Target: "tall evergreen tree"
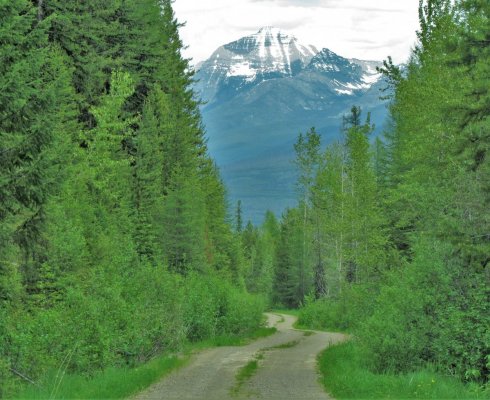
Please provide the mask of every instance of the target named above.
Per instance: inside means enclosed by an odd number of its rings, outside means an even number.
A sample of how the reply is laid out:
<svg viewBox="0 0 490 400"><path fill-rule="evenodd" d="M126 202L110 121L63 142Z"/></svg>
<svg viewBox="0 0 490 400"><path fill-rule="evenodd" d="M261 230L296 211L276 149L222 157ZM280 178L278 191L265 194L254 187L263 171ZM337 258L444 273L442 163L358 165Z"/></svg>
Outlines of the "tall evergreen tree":
<svg viewBox="0 0 490 400"><path fill-rule="evenodd" d="M236 218L235 216L236 224L236 231L239 233L241 233L243 228L242 211L242 209L241 200L238 200L236 208Z"/></svg>
<svg viewBox="0 0 490 400"><path fill-rule="evenodd" d="M348 179L348 202L346 210L346 215L350 225L348 236L349 244L347 277L349 281L358 283L370 275L369 269L378 261L371 256L377 252L370 247L380 240L376 231L380 224L380 214L377 208L376 182L371 160L368 135L375 129L370 123L370 114L367 118L365 124L360 125L361 111L359 107L352 107L351 116L343 120L348 121L344 126L345 131L346 163L346 171Z"/></svg>
<svg viewBox="0 0 490 400"><path fill-rule="evenodd" d="M26 280L35 279L36 265L43 256L38 234L43 221L43 207L57 180L56 172L60 159L61 150L57 146L62 145L64 139L62 130L71 117L67 105L70 99L69 72L62 54L54 47L49 46L47 39L46 26L36 18L36 9L28 1L15 1L3 4L0 10L1 26L0 37L3 44L0 50L1 65L0 70L3 90L0 96L0 106L3 115L0 121L0 139L2 146L0 153L0 203L0 224L4 239L0 247L15 246L22 250L24 275Z"/></svg>
<svg viewBox="0 0 490 400"><path fill-rule="evenodd" d="M345 160L345 148L338 143L327 148L321 162L312 192L313 211L319 224L319 250L323 252L326 264L326 285L328 289L328 293L335 296L341 292L345 276L344 267L346 255L346 217L347 197L346 193L347 183Z"/></svg>
<svg viewBox="0 0 490 400"><path fill-rule="evenodd" d="M311 230L310 216L311 202L311 192L314 179L319 167L321 139L315 128L311 128L304 136L300 134L297 141L294 146L296 154L296 162L299 172L298 187L300 195L300 207L302 211L303 219L303 224L302 228L303 236L303 243L301 251L300 278L300 288L303 296L307 294L308 290L306 281L311 262L311 235L315 235L315 253L316 258L315 262L316 292L317 296L323 295L325 291L324 276L324 263L320 247L319 232L319 222L317 219L313 233Z"/></svg>

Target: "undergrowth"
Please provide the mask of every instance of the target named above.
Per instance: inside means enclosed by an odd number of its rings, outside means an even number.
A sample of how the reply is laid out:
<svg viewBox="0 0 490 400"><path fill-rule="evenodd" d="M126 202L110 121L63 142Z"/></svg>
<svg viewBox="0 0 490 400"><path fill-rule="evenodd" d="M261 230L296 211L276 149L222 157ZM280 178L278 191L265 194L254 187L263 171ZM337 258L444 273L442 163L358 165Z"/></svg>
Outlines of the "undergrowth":
<svg viewBox="0 0 490 400"><path fill-rule="evenodd" d="M355 342L347 342L327 349L319 357L319 365L322 375L322 382L328 392L338 399L456 399L489 399L490 391L475 384L465 385L456 378L442 375L428 368L404 374L378 373L371 372L368 365L369 361Z"/></svg>
<svg viewBox="0 0 490 400"><path fill-rule="evenodd" d="M53 371L47 374L37 386L29 385L12 398L33 400L56 399L124 399L141 391L155 383L174 370L186 364L193 352L212 347L227 346L238 346L247 344L254 340L271 335L276 332L276 328L269 328L261 327L246 335L223 335L200 342L190 343L185 346L181 355L174 355L164 354L146 363L133 368L127 367L113 367L96 372L91 376L79 374L65 374L59 371Z"/></svg>

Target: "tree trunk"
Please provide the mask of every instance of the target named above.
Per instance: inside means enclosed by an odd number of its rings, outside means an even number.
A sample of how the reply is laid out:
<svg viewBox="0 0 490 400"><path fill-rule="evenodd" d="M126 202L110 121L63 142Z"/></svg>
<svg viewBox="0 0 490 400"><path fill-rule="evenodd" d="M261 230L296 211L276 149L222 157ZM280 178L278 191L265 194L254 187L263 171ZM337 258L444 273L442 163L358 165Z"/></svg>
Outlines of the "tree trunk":
<svg viewBox="0 0 490 400"><path fill-rule="evenodd" d="M38 22L40 22L42 21L44 17L44 13L43 6L44 0L38 0L38 9L37 16Z"/></svg>

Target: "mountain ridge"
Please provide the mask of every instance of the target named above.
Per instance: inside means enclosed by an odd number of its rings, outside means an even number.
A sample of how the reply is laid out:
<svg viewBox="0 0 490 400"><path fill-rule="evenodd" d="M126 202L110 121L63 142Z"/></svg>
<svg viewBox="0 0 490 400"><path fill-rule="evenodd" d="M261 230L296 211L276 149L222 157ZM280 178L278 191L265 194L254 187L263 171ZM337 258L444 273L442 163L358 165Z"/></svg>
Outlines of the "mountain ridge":
<svg viewBox="0 0 490 400"><path fill-rule="evenodd" d="M219 47L200 67L196 74L195 90L205 103L200 107L207 132L209 149L222 171L223 178L229 189L231 202L242 200L245 217L258 224L268 207L277 213L295 203L294 187L295 171L291 161L294 157L293 146L298 134L314 126L322 136L323 143L327 144L339 139L342 116L349 112L352 105L360 105L364 111L372 112L372 121L381 127L387 113L383 101L379 100L379 89L385 86L384 80L375 68L383 64L376 61L345 58L326 48L319 50L314 46L302 44L294 35L273 27L264 27L254 33Z"/></svg>

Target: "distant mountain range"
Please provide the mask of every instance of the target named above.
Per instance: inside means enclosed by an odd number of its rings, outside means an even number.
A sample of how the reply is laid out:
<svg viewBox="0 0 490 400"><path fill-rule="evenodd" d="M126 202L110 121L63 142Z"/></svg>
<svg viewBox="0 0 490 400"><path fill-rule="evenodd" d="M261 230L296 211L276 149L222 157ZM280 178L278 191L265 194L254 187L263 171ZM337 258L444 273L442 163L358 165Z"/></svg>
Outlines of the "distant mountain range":
<svg viewBox="0 0 490 400"><path fill-rule="evenodd" d="M205 103L202 107L203 120L207 130L209 151L217 162L229 191L231 202L242 200L245 217L256 223L260 223L266 210L270 209L278 215L288 206L294 205L296 199L294 185L296 174L292 162L294 158L293 145L299 133L304 132L314 125L321 135L325 145L339 138L342 116L347 113L353 105L360 105L365 113L371 112L373 122L380 128L387 115L386 105L379 98L379 89L387 86L376 71L381 62L344 58L325 48L320 50L310 45L302 44L293 36L273 27L264 27L256 33L220 47L205 61L197 66L195 90Z"/></svg>

